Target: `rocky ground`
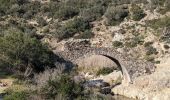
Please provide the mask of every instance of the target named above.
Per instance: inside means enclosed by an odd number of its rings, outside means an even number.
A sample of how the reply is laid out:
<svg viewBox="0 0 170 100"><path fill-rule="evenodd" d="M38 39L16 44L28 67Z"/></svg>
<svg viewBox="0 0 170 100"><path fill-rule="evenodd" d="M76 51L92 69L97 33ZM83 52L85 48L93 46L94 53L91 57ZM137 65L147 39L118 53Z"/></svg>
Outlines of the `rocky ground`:
<svg viewBox="0 0 170 100"><path fill-rule="evenodd" d="M157 65L157 69L153 74L145 76L142 76L136 79L134 83L135 84L130 84L129 86L125 86L119 85L112 89L112 93L113 91L114 93L124 95L128 97L136 98L142 100L168 100L170 97L170 57L168 57L163 59L161 64Z"/></svg>

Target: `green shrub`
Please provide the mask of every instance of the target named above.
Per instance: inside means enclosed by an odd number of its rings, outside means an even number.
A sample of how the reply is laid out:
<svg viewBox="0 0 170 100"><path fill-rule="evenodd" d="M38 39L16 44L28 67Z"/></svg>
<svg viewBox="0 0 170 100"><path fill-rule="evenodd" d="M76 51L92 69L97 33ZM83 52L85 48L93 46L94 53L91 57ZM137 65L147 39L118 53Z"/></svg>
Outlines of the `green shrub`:
<svg viewBox="0 0 170 100"><path fill-rule="evenodd" d="M107 19L107 20L106 24L109 25L117 25L121 23L124 19L124 18L128 16L128 9L124 9L127 7L119 6L116 7L112 6L108 8L105 14L105 16Z"/></svg>
<svg viewBox="0 0 170 100"><path fill-rule="evenodd" d="M113 44L114 47L119 48L123 47L123 43L119 41L114 41Z"/></svg>
<svg viewBox="0 0 170 100"><path fill-rule="evenodd" d="M14 92L7 95L2 99L4 100L27 100L28 94L26 92L22 91L23 92Z"/></svg>
<svg viewBox="0 0 170 100"><path fill-rule="evenodd" d="M7 11L8 10L9 10L12 5L16 3L17 0L0 0L0 13L6 13Z"/></svg>
<svg viewBox="0 0 170 100"><path fill-rule="evenodd" d="M130 4L131 2L131 0L113 0L112 3L116 5L117 5Z"/></svg>
<svg viewBox="0 0 170 100"><path fill-rule="evenodd" d="M132 48L137 46L137 44L135 42L131 41L129 42L125 42L125 46Z"/></svg>
<svg viewBox="0 0 170 100"><path fill-rule="evenodd" d="M13 33L12 31L7 32L4 36L0 37L0 55L1 55L0 59L1 63L5 63L7 64L6 67L10 67L13 69L18 71L18 69L21 73L26 72L29 70L27 69L32 69L37 72L44 70L44 67L49 66L54 66L53 61L54 61L52 57L53 55L51 51L47 49L47 47L38 40L35 38L30 37L28 34L26 34L16 31L13 30Z"/></svg>
<svg viewBox="0 0 170 100"><path fill-rule="evenodd" d="M37 20L38 24L42 27L47 25L46 19L45 21L43 17L39 17Z"/></svg>
<svg viewBox="0 0 170 100"><path fill-rule="evenodd" d="M155 48L151 46L150 46L146 48L147 52L146 50L146 55L158 54L156 53L158 53L156 48Z"/></svg>
<svg viewBox="0 0 170 100"><path fill-rule="evenodd" d="M154 62L155 60L156 59L152 56L150 56L146 55L144 59L147 61Z"/></svg>
<svg viewBox="0 0 170 100"><path fill-rule="evenodd" d="M155 61L155 64L160 64L160 61Z"/></svg>
<svg viewBox="0 0 170 100"><path fill-rule="evenodd" d="M144 47L148 47L152 45L154 43L152 42L146 42L145 44L144 42Z"/></svg>
<svg viewBox="0 0 170 100"><path fill-rule="evenodd" d="M166 27L170 27L170 17L165 17L161 18L148 21L148 25L152 28L156 30L160 29L161 27L161 29Z"/></svg>
<svg viewBox="0 0 170 100"><path fill-rule="evenodd" d="M166 49L169 49L170 47L169 45L164 45L165 50Z"/></svg>
<svg viewBox="0 0 170 100"><path fill-rule="evenodd" d="M96 19L100 19L104 12L103 8L101 7L103 6L96 6L89 8L85 9L80 12L80 16L81 16L86 20L92 22L90 21L95 21Z"/></svg>
<svg viewBox="0 0 170 100"><path fill-rule="evenodd" d="M45 98L48 99L54 99L58 96L56 95L62 95L63 98L68 99L74 99L80 96L82 91L83 91L83 89L81 85L77 84L73 81L69 75L63 75L59 78L54 79L56 80L49 80L47 85L43 88L42 89L41 93L44 94Z"/></svg>
<svg viewBox="0 0 170 100"><path fill-rule="evenodd" d="M135 4L139 4L143 3L144 4L148 4L148 1L146 0L135 0L131 2L131 3Z"/></svg>
<svg viewBox="0 0 170 100"><path fill-rule="evenodd" d="M150 9L153 10L158 7L159 7L163 6L166 0L150 0Z"/></svg>
<svg viewBox="0 0 170 100"><path fill-rule="evenodd" d="M170 43L170 36L161 36L160 39L161 43L162 42Z"/></svg>
<svg viewBox="0 0 170 100"><path fill-rule="evenodd" d="M71 6L61 6L57 12L55 13L55 17L60 19L65 20L69 19L77 15L78 15L79 11L75 8Z"/></svg>
<svg viewBox="0 0 170 100"><path fill-rule="evenodd" d="M90 29L91 27L90 23L87 21L86 21L82 18L75 18L75 19L68 22L64 25L58 29L57 30L56 37L60 39L58 40L60 40L72 37L77 33L85 32L85 31Z"/></svg>
<svg viewBox="0 0 170 100"><path fill-rule="evenodd" d="M161 14L165 14L166 12L170 11L170 8L169 4L170 6L170 1L168 0L164 0L164 4L162 6L159 11Z"/></svg>
<svg viewBox="0 0 170 100"><path fill-rule="evenodd" d="M86 30L86 31L82 33L76 37L74 38L81 39L90 39L94 37L94 33L90 30Z"/></svg>
<svg viewBox="0 0 170 100"><path fill-rule="evenodd" d="M134 4L133 3L130 10L131 14L131 18L136 21L138 21L145 17L146 14L144 13L143 9L141 9L138 5Z"/></svg>
<svg viewBox="0 0 170 100"><path fill-rule="evenodd" d="M170 6L170 1L168 0L166 0L164 4L165 4L165 8L164 11L166 12L170 11L170 7L169 4Z"/></svg>
<svg viewBox="0 0 170 100"><path fill-rule="evenodd" d="M138 45L142 45L144 41L143 38L144 37L138 36L133 38L132 38L126 42L125 41L125 46L132 48L132 47L136 47Z"/></svg>
<svg viewBox="0 0 170 100"><path fill-rule="evenodd" d="M105 67L97 71L97 75L106 75L112 72L113 72L114 69L109 67Z"/></svg>

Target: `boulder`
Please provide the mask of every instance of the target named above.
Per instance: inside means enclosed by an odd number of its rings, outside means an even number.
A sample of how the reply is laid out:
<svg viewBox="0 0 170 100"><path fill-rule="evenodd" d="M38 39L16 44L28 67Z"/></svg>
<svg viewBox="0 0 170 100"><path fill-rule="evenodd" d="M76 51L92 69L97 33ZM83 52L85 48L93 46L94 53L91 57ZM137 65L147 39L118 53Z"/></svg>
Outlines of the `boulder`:
<svg viewBox="0 0 170 100"><path fill-rule="evenodd" d="M103 87L105 88L101 88L99 92L106 95L106 94L110 94L111 92L111 88L109 87Z"/></svg>
<svg viewBox="0 0 170 100"><path fill-rule="evenodd" d="M101 88L110 86L110 84L106 82L105 82L102 80L90 80L84 83L85 88L86 87L97 88Z"/></svg>

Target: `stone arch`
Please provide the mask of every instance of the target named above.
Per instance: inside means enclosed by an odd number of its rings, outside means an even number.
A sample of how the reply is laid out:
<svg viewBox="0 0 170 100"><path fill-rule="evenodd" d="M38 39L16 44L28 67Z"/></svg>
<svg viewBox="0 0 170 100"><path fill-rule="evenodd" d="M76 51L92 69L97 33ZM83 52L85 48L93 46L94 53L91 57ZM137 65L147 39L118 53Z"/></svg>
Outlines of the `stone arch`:
<svg viewBox="0 0 170 100"><path fill-rule="evenodd" d="M108 58L117 63L120 67L122 71L124 79L124 82L128 84L133 82L134 79L142 75L152 74L150 73L154 72L155 68L154 64L152 63L137 59L136 59L125 53L121 53L111 48L100 48L84 46L77 46L76 42L74 46L74 44L69 45L71 46L66 47L64 51L56 53L57 54L62 56L63 58L72 62L75 64L80 60L93 55L102 55Z"/></svg>
<svg viewBox="0 0 170 100"><path fill-rule="evenodd" d="M111 56L104 54L97 54L99 53L95 54L93 53L91 55L91 53L82 57L78 57L76 60L75 62L74 60L75 63L80 62L78 61L88 57L95 55L100 55L105 57L109 59L115 63L122 73L123 77L123 81L127 83L132 83L130 76L128 73L127 69L119 62L119 60Z"/></svg>
<svg viewBox="0 0 170 100"><path fill-rule="evenodd" d="M125 82L130 83L132 83L130 76L126 68L122 65L120 63L118 60L112 57L107 55L102 55L110 59L116 63L120 69L121 71Z"/></svg>

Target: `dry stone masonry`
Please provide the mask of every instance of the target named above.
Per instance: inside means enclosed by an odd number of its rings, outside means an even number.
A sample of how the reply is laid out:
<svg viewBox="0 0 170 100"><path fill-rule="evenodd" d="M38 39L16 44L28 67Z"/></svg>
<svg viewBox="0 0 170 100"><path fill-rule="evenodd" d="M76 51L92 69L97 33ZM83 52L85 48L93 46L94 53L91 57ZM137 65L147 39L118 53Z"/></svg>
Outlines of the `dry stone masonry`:
<svg viewBox="0 0 170 100"><path fill-rule="evenodd" d="M100 48L95 47L91 47L89 41L85 40L84 41L72 42L65 43L65 47L64 51L60 52L54 52L65 59L70 61L74 63L75 64L79 62L81 60L87 57L89 57L93 55L101 55L109 58L117 64L120 68L124 77L124 81L128 83L133 83L133 80L137 77L143 75L145 75L150 74L154 72L155 68L154 64L150 63L151 62L146 62L142 60L135 59L127 55L126 53L122 54L115 50L116 49L110 48L104 48L100 47Z"/></svg>

